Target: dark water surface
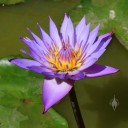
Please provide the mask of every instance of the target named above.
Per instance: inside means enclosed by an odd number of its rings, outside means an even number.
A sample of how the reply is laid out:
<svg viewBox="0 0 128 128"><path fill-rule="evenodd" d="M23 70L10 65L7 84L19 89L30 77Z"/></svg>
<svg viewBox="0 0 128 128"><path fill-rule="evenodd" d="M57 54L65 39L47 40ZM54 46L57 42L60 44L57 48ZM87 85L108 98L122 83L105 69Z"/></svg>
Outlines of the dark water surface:
<svg viewBox="0 0 128 128"><path fill-rule="evenodd" d="M87 128L128 128L128 53L120 43L114 37L107 49L104 55L100 59L97 63L108 65L119 68L121 70L117 74L91 79L86 79L76 82L75 86L78 99L83 117L86 124ZM25 4L15 6L5 7L0 7L0 57L11 55L15 55L20 54L19 49L26 48L24 44L20 42L18 38L23 36L27 36L29 35L26 29L29 26L35 33L39 34L38 29L36 23L39 22L44 29L48 32L48 27L49 21L48 16L50 15L57 24L58 28L59 27L63 17L64 12L67 12L77 4L78 0L74 2L74 0L65 0L61 1L57 0L32 0L31 2L29 1ZM73 115L68 96L66 96L60 103L54 106L55 110L65 117L69 123L69 128L77 128ZM111 104L114 96L114 94L119 104L114 112Z"/></svg>
<svg viewBox="0 0 128 128"><path fill-rule="evenodd" d="M37 21L48 33L49 27L49 16L51 16L53 20L54 20L58 27L60 27L64 14L64 13L69 11L80 1L78 0L26 0L27 2L23 4L21 4L14 6L0 6L0 57L2 57L6 55L10 55L21 54L19 50L19 49L24 48L26 48L24 44L19 40L20 37L29 36L30 36L27 30L27 26L28 27L34 32L39 35L39 31L37 25Z"/></svg>
<svg viewBox="0 0 128 128"><path fill-rule="evenodd" d="M80 81L77 81L75 85L77 95L83 117L86 124L87 128L127 128L128 126L128 51L124 49L124 48L118 41L118 40L113 37L113 39L110 44L107 48L106 52L104 54L97 63L111 66L119 68L121 70L117 74L101 77L90 79L84 79ZM56 110L66 117L67 118L69 122L70 128L77 128L75 122L75 121L72 115L73 114L71 108L70 103L68 95L63 101L55 106ZM114 94L117 101L119 103L119 107L118 105L115 111L114 111L111 105L112 102L114 98Z"/></svg>

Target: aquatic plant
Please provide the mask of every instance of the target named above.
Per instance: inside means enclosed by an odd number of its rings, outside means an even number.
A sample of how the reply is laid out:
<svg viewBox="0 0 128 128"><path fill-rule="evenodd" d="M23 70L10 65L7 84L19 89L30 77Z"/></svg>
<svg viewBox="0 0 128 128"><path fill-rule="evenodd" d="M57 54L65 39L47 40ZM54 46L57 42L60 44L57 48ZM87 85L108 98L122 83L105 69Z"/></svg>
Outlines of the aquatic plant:
<svg viewBox="0 0 128 128"><path fill-rule="evenodd" d="M33 40L27 37L20 39L29 47L29 52L22 50L21 51L26 54L33 58L32 59L16 58L11 59L10 62L22 68L36 72L41 74L45 76L43 83L43 90L42 95L44 107L44 111L45 113L48 109L59 101L70 92L70 95L72 102L77 105L72 107L77 110L73 112L77 115L75 116L79 115L79 119L82 120L81 115L78 114L79 107L78 106L76 98L74 88L74 84L76 80L80 80L86 78L90 78L102 76L118 72L118 69L109 66L103 65L95 64L96 62L105 51L107 46L110 42L112 38L111 35L112 33L110 32L106 34L98 36L98 32L100 25L97 25L90 33L90 23L85 24L85 17L82 18L75 28L74 27L72 22L70 18L65 14L59 33L57 28L55 24L50 17L50 36L43 30L39 24L38 25L41 35L41 39L36 35L29 29L28 30L32 36Z"/></svg>

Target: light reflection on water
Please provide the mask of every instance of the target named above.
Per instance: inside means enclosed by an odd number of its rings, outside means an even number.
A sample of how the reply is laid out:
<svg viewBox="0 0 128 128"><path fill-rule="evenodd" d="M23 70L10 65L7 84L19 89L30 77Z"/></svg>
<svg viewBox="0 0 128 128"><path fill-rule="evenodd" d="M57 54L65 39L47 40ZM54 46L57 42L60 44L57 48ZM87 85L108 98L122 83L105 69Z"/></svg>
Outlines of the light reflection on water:
<svg viewBox="0 0 128 128"><path fill-rule="evenodd" d="M76 82L76 85L75 85L78 98L83 117L85 121L87 128L117 128L128 127L128 94L127 96L128 90L128 52L120 45L118 41L114 38L110 45L108 47L105 54L101 57L98 63L108 65L119 68L121 71L115 75L105 76L101 78L90 79L86 79ZM21 54L18 49L26 48L24 44L20 42L18 38L24 36L29 36L28 32L27 32L26 28L29 27L35 32L39 34L38 29L36 23L39 22L44 29L48 32L48 17L49 15L54 19L58 27L62 20L64 12L66 12L76 5L78 1L74 2L71 0L67 2L66 0L61 1L43 0L35 0L37 1L32 0L32 2L28 2L25 4L15 6L7 7L0 7L0 37L1 35L0 42L0 57L6 56L12 54L10 55L14 55ZM55 110L64 116L68 120L70 128L77 128L73 115L68 96L62 100L59 104L55 105ZM120 102L120 104L115 111L110 107L109 102L114 95L114 93Z"/></svg>

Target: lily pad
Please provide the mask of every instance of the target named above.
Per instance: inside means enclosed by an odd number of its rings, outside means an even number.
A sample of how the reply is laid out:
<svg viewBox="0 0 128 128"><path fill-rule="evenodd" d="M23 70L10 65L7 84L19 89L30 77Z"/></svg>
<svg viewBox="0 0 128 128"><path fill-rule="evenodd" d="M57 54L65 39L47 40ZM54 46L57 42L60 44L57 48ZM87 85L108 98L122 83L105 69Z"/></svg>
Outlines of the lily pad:
<svg viewBox="0 0 128 128"><path fill-rule="evenodd" d="M121 44L123 44L126 49L128 49L128 14L127 16L128 11L127 9L128 1L126 0L117 0L119 1L111 0L107 0L109 1L103 0L81 0L81 4L80 2L73 10L71 10L70 14L74 20L74 21L78 21L75 24L83 17L84 14L86 16L87 22L91 22L91 26L93 29L96 25L100 24L101 28L100 29L100 33L106 33L112 31L118 39L119 40Z"/></svg>
<svg viewBox="0 0 128 128"><path fill-rule="evenodd" d="M19 112L14 108L14 109L7 108L2 106L0 106L0 128L20 128L20 122L24 120L27 120L28 119L27 116L25 116Z"/></svg>
<svg viewBox="0 0 128 128"><path fill-rule="evenodd" d="M21 3L26 1L24 0L0 0L0 4L2 4L11 5Z"/></svg>
<svg viewBox="0 0 128 128"><path fill-rule="evenodd" d="M68 125L65 119L52 109L50 109L47 113L43 114L42 115L43 108L41 96L42 90L42 86L43 76L32 72L27 70L22 69L12 64L6 59L2 58L4 59L0 59L0 127L5 128L30 128L28 127L35 128L54 128L68 128Z"/></svg>

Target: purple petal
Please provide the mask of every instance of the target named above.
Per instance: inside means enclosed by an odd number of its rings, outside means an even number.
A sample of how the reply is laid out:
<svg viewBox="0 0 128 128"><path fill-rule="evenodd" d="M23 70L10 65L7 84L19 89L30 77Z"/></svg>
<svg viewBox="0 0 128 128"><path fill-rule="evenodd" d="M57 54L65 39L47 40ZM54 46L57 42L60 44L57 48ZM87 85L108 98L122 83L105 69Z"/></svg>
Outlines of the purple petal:
<svg viewBox="0 0 128 128"><path fill-rule="evenodd" d="M98 51L93 53L87 57L86 58L86 53L85 56L81 56L83 57L82 60L84 61L83 65L84 65L89 62L90 62L91 59L95 58L97 60L93 62L95 62L99 59L99 58L106 50L107 49L102 49ZM94 63L91 64L93 65ZM84 55L84 54L83 53L83 55ZM90 66L91 66L91 65L90 64Z"/></svg>
<svg viewBox="0 0 128 128"><path fill-rule="evenodd" d="M76 40L78 43L78 39L83 30L85 26L85 15L77 25L75 29L76 33Z"/></svg>
<svg viewBox="0 0 128 128"><path fill-rule="evenodd" d="M94 64L94 65L85 70L86 76L89 77L97 77L106 75L115 73L120 70L112 67L102 65Z"/></svg>
<svg viewBox="0 0 128 128"><path fill-rule="evenodd" d="M56 45L56 47L57 45L60 50L62 47L62 43L59 36L57 28L55 24L51 18L50 19L50 35L51 37L54 41Z"/></svg>
<svg viewBox="0 0 128 128"><path fill-rule="evenodd" d="M31 54L30 53L23 49L20 49L21 52L27 55Z"/></svg>
<svg viewBox="0 0 128 128"><path fill-rule="evenodd" d="M66 31L66 40L65 38L66 42L68 42L72 47L73 49L75 45L74 40L74 29L73 24L70 18L69 16L69 18Z"/></svg>
<svg viewBox="0 0 128 128"><path fill-rule="evenodd" d="M107 34L102 35L98 37L98 40L94 43L90 49L89 48L87 52L86 50L86 57L87 57L93 53L93 52L97 52L101 49L105 49L107 45L108 45L111 40L111 36L110 38L111 33L107 33Z"/></svg>
<svg viewBox="0 0 128 128"><path fill-rule="evenodd" d="M98 50L105 49L112 39L112 37L110 37L107 41L103 43L101 40L101 45L98 46L94 52L97 52Z"/></svg>
<svg viewBox="0 0 128 128"><path fill-rule="evenodd" d="M78 74L80 71L78 70L72 70L74 71L69 71L68 74L70 76Z"/></svg>
<svg viewBox="0 0 128 128"><path fill-rule="evenodd" d="M42 65L38 62L33 60L25 59L10 59L9 61L14 64L20 67L27 69L30 69L27 67L36 66L40 66Z"/></svg>
<svg viewBox="0 0 128 128"><path fill-rule="evenodd" d="M43 96L44 112L45 112L52 106L62 99L71 89L74 83L74 81L70 80L69 79L64 81L65 80L57 79L51 79L45 78L44 80L43 87L43 91L42 96Z"/></svg>
<svg viewBox="0 0 128 128"><path fill-rule="evenodd" d="M70 79L75 80L80 80L86 77L86 73L84 72L80 72L74 75L69 77Z"/></svg>
<svg viewBox="0 0 128 128"><path fill-rule="evenodd" d="M21 41L25 43L29 47L30 51L32 51L33 53L36 54L37 56L42 56L42 55L39 49L41 49L41 51L43 50L41 48L39 48L38 44L36 44L36 42L33 41L33 40L31 40L29 38L26 37L26 38L20 38ZM37 48L38 45L38 48ZM39 49L38 49L39 48Z"/></svg>
<svg viewBox="0 0 128 128"><path fill-rule="evenodd" d="M88 41L88 43L93 43L95 40L97 36L100 25L97 25L90 33Z"/></svg>
<svg viewBox="0 0 128 128"><path fill-rule="evenodd" d="M47 50L50 46L48 45L51 45L53 41L52 40L48 34L43 30L39 24L37 24L40 30L41 36L42 39L44 43L47 48Z"/></svg>
<svg viewBox="0 0 128 128"><path fill-rule="evenodd" d="M80 71L82 71L88 68L94 64L97 60L97 58L95 58L89 57L91 58L86 61L85 62L82 66L77 69Z"/></svg>
<svg viewBox="0 0 128 128"><path fill-rule="evenodd" d="M33 60L25 59L11 59L10 62L22 68L34 71L35 72L45 75L45 76L54 77L55 73L54 71L56 70L51 67L45 66L44 66L38 62Z"/></svg>
<svg viewBox="0 0 128 128"><path fill-rule="evenodd" d="M42 59L37 55L31 51L31 53L26 51L27 50L21 49L20 51L25 54L30 56L31 57L35 60L39 62L40 63L41 63L43 59Z"/></svg>
<svg viewBox="0 0 128 128"><path fill-rule="evenodd" d="M39 45L41 48L42 49L44 50L42 51L48 51L45 45L44 46L44 42L36 35L28 28L28 30L32 36L35 41L38 45L34 44L37 46Z"/></svg>
<svg viewBox="0 0 128 128"><path fill-rule="evenodd" d="M51 78L52 76L52 78L55 77L55 73L54 69L43 66L31 66L29 67L28 68L28 69L41 74Z"/></svg>
<svg viewBox="0 0 128 128"><path fill-rule="evenodd" d="M60 31L62 35L64 42L66 42L66 39L65 41L66 37L66 30L68 23L69 18L68 18L67 14L65 14L64 19L62 25L60 29Z"/></svg>
<svg viewBox="0 0 128 128"><path fill-rule="evenodd" d="M96 39L100 25L97 26L90 32L87 43L88 45L87 50L91 48L92 46L92 45Z"/></svg>
<svg viewBox="0 0 128 128"><path fill-rule="evenodd" d="M29 48L30 50L30 54L29 51L27 54L30 56L34 59L42 63L43 61L47 61L46 55L47 53L48 52L44 51L44 49L37 44L34 40L30 40L30 39L26 37L27 38L20 38L22 42L23 41ZM24 52L23 50L22 52Z"/></svg>
<svg viewBox="0 0 128 128"><path fill-rule="evenodd" d="M77 48L77 46L80 47L80 43L82 42L82 48L85 48L87 44L86 42L87 42L88 36L89 36L90 23L86 26L83 27L84 28L80 35L79 35L79 37L77 37L77 44L75 45L75 50ZM77 36L77 35L76 36Z"/></svg>
<svg viewBox="0 0 128 128"><path fill-rule="evenodd" d="M65 79L66 79L66 72L60 72L60 71L56 73L55 76L56 78Z"/></svg>
<svg viewBox="0 0 128 128"><path fill-rule="evenodd" d="M97 52L92 54L90 57L94 58L98 58L96 59L98 60L102 54L106 51L106 49L102 49Z"/></svg>

